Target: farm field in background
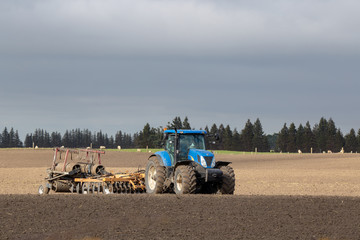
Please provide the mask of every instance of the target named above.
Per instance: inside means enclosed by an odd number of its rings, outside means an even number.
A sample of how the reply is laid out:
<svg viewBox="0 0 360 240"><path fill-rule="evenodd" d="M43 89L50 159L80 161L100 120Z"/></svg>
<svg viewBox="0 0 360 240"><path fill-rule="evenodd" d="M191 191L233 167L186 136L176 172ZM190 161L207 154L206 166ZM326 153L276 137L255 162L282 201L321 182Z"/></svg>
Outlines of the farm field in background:
<svg viewBox="0 0 360 240"><path fill-rule="evenodd" d="M324 195L347 196L359 196L360 190L360 154L285 154L273 153L269 154L251 153L246 154L219 152L215 151L215 158L219 161L230 161L235 171L236 177L236 184L235 195ZM53 156L53 149L0 149L0 194L37 194L37 188L42 182L46 174L46 169L50 167ZM135 148L132 150L106 150L106 154L102 157L103 165L110 171L116 172L129 171L144 168L151 153L143 151L138 153ZM158 151L152 148L152 152Z"/></svg>

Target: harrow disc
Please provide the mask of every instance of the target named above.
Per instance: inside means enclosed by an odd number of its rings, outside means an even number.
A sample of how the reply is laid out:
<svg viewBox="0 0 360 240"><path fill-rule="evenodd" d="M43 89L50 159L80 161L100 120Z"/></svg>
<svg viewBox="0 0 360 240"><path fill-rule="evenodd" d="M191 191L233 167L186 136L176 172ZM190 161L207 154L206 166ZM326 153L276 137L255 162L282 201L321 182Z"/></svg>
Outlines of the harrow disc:
<svg viewBox="0 0 360 240"><path fill-rule="evenodd" d="M103 193L106 194L110 194L111 193L107 184L104 183L103 186Z"/></svg>
<svg viewBox="0 0 360 240"><path fill-rule="evenodd" d="M83 183L82 188L82 194L89 194L89 184L87 183Z"/></svg>
<svg viewBox="0 0 360 240"><path fill-rule="evenodd" d="M76 192L77 194L81 194L82 192L82 188L81 183L77 183L76 186Z"/></svg>

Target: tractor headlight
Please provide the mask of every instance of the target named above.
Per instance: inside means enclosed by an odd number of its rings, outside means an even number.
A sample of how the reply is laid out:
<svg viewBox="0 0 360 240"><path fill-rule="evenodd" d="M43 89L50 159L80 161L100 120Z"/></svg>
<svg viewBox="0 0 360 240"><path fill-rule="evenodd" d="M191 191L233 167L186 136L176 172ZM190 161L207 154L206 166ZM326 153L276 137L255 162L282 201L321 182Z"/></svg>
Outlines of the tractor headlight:
<svg viewBox="0 0 360 240"><path fill-rule="evenodd" d="M207 166L205 159L203 156L200 156L201 164L205 169Z"/></svg>
<svg viewBox="0 0 360 240"><path fill-rule="evenodd" d="M215 156L214 156L211 164L211 168L214 168L216 163L215 160Z"/></svg>

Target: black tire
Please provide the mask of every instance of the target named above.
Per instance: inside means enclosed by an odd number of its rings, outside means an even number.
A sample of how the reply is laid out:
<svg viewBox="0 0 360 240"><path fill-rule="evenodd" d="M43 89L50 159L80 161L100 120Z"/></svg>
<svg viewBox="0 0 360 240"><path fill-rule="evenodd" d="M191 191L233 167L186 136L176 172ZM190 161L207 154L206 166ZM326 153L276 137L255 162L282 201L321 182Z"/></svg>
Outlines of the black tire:
<svg viewBox="0 0 360 240"><path fill-rule="evenodd" d="M174 181L174 189L176 194L193 194L196 192L197 182L195 172L191 166L187 165L181 165L176 168L175 172Z"/></svg>
<svg viewBox="0 0 360 240"><path fill-rule="evenodd" d="M235 176L233 168L229 166L221 166L220 169L223 173L222 182L219 189L220 193L225 194L234 194L235 188Z"/></svg>
<svg viewBox="0 0 360 240"><path fill-rule="evenodd" d="M158 159L155 157L153 157L149 159L146 169L145 174L145 178L146 192L152 194L156 194L163 193L164 189L164 184L166 176L165 173L165 167L161 166Z"/></svg>

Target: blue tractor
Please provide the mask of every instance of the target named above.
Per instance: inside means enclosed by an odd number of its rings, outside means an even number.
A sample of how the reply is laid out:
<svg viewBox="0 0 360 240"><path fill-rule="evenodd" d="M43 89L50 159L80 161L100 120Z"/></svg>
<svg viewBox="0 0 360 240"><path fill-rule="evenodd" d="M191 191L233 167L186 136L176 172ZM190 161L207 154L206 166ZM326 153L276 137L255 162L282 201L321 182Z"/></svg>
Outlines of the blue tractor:
<svg viewBox="0 0 360 240"><path fill-rule="evenodd" d="M229 166L230 162L216 161L213 153L206 150L206 143L205 136L208 132L201 130L164 130L164 143L165 147L164 151L157 152L149 157L145 172L145 181L147 193L154 194L173 192L177 194L211 193L234 194L235 186L235 176L233 168Z"/></svg>

